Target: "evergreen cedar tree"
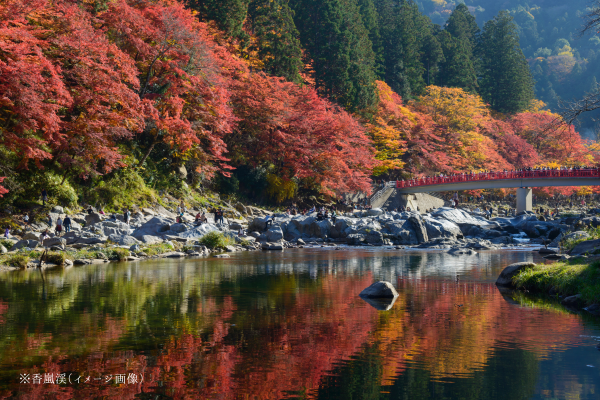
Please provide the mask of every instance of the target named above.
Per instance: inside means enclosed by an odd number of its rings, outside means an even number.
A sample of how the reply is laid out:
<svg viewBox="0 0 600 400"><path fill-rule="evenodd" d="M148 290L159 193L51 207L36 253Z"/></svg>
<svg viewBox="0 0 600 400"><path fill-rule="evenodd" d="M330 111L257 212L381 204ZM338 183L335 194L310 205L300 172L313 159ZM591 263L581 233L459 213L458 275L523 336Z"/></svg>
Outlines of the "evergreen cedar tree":
<svg viewBox="0 0 600 400"><path fill-rule="evenodd" d="M503 12L485 25L482 33L464 5L456 7L443 30L433 25L413 3L388 0L227 0L231 7L218 7L222 2L203 0L188 2L189 10L176 0L140 1L8 0L0 4L0 150L10 168L54 168L71 177L90 177L132 164L126 157L134 150L139 154L137 165L143 165L158 143L168 146L176 157L191 162L207 179L218 173L227 176L237 166L268 166L280 179L330 195L359 190L370 192L370 174L392 178L434 173L594 162L596 155L572 128L548 127L558 116L532 106L532 84L511 17ZM479 87L475 76L479 70L483 77Z"/></svg>

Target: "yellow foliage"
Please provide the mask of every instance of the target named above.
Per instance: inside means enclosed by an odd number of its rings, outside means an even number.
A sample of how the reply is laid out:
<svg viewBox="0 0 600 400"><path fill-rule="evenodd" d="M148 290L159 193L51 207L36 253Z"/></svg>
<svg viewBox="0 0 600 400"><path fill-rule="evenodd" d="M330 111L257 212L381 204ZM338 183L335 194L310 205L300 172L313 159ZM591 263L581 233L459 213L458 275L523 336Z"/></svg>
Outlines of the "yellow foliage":
<svg viewBox="0 0 600 400"><path fill-rule="evenodd" d="M591 186L581 186L583 187L579 187L576 193L576 194L581 196L586 195L590 195L593 193L592 188Z"/></svg>
<svg viewBox="0 0 600 400"><path fill-rule="evenodd" d="M542 101L534 98L528 108L525 112L538 113L536 112L547 111L545 109L546 105L547 104Z"/></svg>
<svg viewBox="0 0 600 400"><path fill-rule="evenodd" d="M267 194L278 203L281 203L286 200L294 197L297 190L297 185L294 181L279 177L274 174L268 174L266 178L268 183L267 190Z"/></svg>

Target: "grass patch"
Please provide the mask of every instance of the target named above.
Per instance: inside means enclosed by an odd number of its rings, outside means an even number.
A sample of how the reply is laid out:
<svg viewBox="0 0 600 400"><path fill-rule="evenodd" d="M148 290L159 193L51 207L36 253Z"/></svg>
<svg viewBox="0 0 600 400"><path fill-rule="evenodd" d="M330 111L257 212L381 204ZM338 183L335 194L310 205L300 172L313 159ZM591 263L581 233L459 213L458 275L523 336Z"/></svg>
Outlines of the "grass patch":
<svg viewBox="0 0 600 400"><path fill-rule="evenodd" d="M121 248L115 247L117 248L107 248L104 252L108 258L109 259L122 261L126 259L126 257L130 256L130 250L128 249Z"/></svg>
<svg viewBox="0 0 600 400"><path fill-rule="evenodd" d="M513 282L517 288L538 292L548 293L553 286L560 295L567 296L581 294L584 301L588 304L600 303L600 260L591 262L581 258L576 258L573 260L551 264L539 264L532 268L523 271L513 278Z"/></svg>
<svg viewBox="0 0 600 400"><path fill-rule="evenodd" d="M27 265L30 260L30 258L27 254L18 253L16 254L10 255L4 262L4 264L14 267L20 268L23 269L27 268Z"/></svg>
<svg viewBox="0 0 600 400"><path fill-rule="evenodd" d="M122 212L124 207L128 207L134 204L143 207L150 205L156 202L158 197L155 191L147 186L142 177L134 169L122 169L100 178L95 182L95 186L85 194L84 199L91 204L101 206L103 206L105 211L116 212Z"/></svg>
<svg viewBox="0 0 600 400"><path fill-rule="evenodd" d="M0 239L0 245L2 245L8 250L9 250L13 247L14 243L11 241L6 239L2 239L1 241Z"/></svg>
<svg viewBox="0 0 600 400"><path fill-rule="evenodd" d="M170 244L166 243L161 243L157 244L153 244L143 248L141 250L149 256L153 256L162 254L173 251L175 249Z"/></svg>
<svg viewBox="0 0 600 400"><path fill-rule="evenodd" d="M64 265L66 260L67 260L67 255L62 252L50 252L46 254L44 261L44 262L61 266Z"/></svg>
<svg viewBox="0 0 600 400"><path fill-rule="evenodd" d="M223 249L227 246L233 245L235 242L232 238L223 234L222 232L213 231L206 234L199 239L199 243L211 249L216 249L220 248Z"/></svg>

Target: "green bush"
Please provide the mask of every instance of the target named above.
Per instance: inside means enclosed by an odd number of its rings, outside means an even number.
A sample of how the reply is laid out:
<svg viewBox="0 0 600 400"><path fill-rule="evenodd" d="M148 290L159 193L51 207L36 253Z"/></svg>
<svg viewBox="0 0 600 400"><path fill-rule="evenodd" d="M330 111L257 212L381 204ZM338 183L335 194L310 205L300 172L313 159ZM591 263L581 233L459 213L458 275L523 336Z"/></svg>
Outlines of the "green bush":
<svg viewBox="0 0 600 400"><path fill-rule="evenodd" d="M130 253L129 249L120 248L116 247L118 248L112 248L108 249L105 253L109 259L116 259L120 261L124 261L126 257L130 256Z"/></svg>
<svg viewBox="0 0 600 400"><path fill-rule="evenodd" d="M27 265L30 260L30 259L27 255L17 253L19 254L14 254L10 256L6 259L5 264L23 269L27 268Z"/></svg>
<svg viewBox="0 0 600 400"><path fill-rule="evenodd" d="M173 247L172 247L167 243L161 243L157 244L153 244L146 247L141 250L149 256L153 256L158 255L172 251L173 251Z"/></svg>
<svg viewBox="0 0 600 400"><path fill-rule="evenodd" d="M52 253L47 253L45 257L44 262L61 266L64 265L67 258L66 254L62 252L50 252Z"/></svg>
<svg viewBox="0 0 600 400"><path fill-rule="evenodd" d="M6 239L2 239L1 241L0 239L0 245L2 245L8 250L9 250L13 247L14 243L11 241Z"/></svg>
<svg viewBox="0 0 600 400"><path fill-rule="evenodd" d="M201 238L199 240L200 243L212 249L216 249L220 248L223 249L227 246L234 244L234 240L230 237L225 235L221 232L213 231L206 234Z"/></svg>

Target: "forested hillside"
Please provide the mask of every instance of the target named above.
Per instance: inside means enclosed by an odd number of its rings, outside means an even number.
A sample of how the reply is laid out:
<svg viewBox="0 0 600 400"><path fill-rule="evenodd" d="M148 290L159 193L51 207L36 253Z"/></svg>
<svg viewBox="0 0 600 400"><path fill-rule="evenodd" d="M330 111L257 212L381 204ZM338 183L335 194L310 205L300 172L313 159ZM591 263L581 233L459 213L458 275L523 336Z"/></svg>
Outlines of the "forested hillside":
<svg viewBox="0 0 600 400"><path fill-rule="evenodd" d="M67 205L85 202L113 206L154 201L161 190L180 195L204 188L266 202L332 200L347 192L371 192L371 178L400 179L418 175L475 170L595 163L596 153L572 127L560 125L560 117L548 111L535 99L533 78L519 43L519 28L508 11L501 11L481 26L465 4L453 9L442 28L420 11L417 3L380 0L188 0L186 4L175 0L8 0L0 4L0 173L4 200L27 204L46 188L57 202Z"/></svg>
<svg viewBox="0 0 600 400"><path fill-rule="evenodd" d="M594 32L581 36L579 35L584 23L584 17L590 12L591 2L587 0L575 0L567 2L560 0L504 0L500 1L482 0L447 1L443 0L418 0L417 3L422 11L431 18L434 23L444 25L457 4L465 3L480 25L493 18L500 10L508 10L517 25L522 49L527 58L536 83L535 89L537 98L543 101L553 110L558 110L558 100L569 101L582 97L585 93L597 89L600 81L600 33ZM600 110L584 115L577 124L586 136L595 138L594 132L600 129L596 121L600 118Z"/></svg>

